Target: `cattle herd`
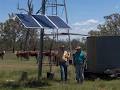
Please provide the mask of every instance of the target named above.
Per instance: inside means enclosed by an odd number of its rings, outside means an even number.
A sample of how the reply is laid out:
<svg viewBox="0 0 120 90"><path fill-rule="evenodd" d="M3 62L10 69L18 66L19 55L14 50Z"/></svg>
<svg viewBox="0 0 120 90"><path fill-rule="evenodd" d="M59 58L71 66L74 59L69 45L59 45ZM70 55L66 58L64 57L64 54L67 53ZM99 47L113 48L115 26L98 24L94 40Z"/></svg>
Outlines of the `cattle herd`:
<svg viewBox="0 0 120 90"><path fill-rule="evenodd" d="M38 52L36 51L15 51L15 56L16 54L17 58L21 58L22 60L22 58L29 59L30 56L33 56L37 58L38 54Z"/></svg>
<svg viewBox="0 0 120 90"><path fill-rule="evenodd" d="M19 58L24 58L29 59L30 55L32 57L36 57L37 58L39 54L39 51L15 51L15 55ZM50 56L48 57L55 56L56 55L54 51L47 51L43 52L44 57L45 56Z"/></svg>
<svg viewBox="0 0 120 90"><path fill-rule="evenodd" d="M39 54L39 51L15 51L15 56L16 54L17 58L21 58L30 59L28 58L33 57L37 58ZM53 57L51 56L56 56L56 52L54 51L44 51L43 54L44 56ZM0 51L0 58L3 59L4 59L4 56L6 52L4 51Z"/></svg>
<svg viewBox="0 0 120 90"><path fill-rule="evenodd" d="M19 57L22 61L23 58L27 60L29 60L30 57L35 57L38 63L38 57L40 52L38 51L15 51L15 54L19 60ZM43 56L47 56L49 60L50 58L54 64L57 64L56 56L57 54L56 53L58 52L54 51L44 51L43 54Z"/></svg>
<svg viewBox="0 0 120 90"><path fill-rule="evenodd" d="M37 62L38 62L39 57L38 59L38 57L40 52L38 51L15 51L15 54L18 59L23 60L24 59L25 60L29 60L31 56L32 57L35 57ZM44 57L48 57L49 60L53 60L51 62L56 65L58 65L57 56L58 51L54 51L50 50L52 51L44 51L43 54ZM0 51L0 58L3 60L4 59L5 51Z"/></svg>

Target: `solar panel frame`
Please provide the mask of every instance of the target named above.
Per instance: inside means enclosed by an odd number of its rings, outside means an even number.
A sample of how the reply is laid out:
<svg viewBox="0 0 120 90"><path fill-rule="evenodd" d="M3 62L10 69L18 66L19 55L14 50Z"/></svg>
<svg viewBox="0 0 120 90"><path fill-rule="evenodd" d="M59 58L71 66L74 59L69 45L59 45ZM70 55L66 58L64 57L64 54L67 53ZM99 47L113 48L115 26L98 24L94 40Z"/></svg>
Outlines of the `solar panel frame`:
<svg viewBox="0 0 120 90"><path fill-rule="evenodd" d="M26 28L34 28L38 29L39 28L43 28L37 23L39 22L36 22L32 16L25 14L16 14L16 15L21 22L24 26ZM23 19L23 17L24 17L24 18ZM31 23L32 23L32 24L31 25Z"/></svg>
<svg viewBox="0 0 120 90"><path fill-rule="evenodd" d="M53 22L57 29L70 29L70 27L66 22L65 24L64 19L63 21L60 17L56 16L47 16L50 21Z"/></svg>
<svg viewBox="0 0 120 90"><path fill-rule="evenodd" d="M70 29L70 26L66 23L59 17L57 16L53 16L39 15L34 15L20 14L16 14L16 15L18 18L22 23L25 27L26 28L34 28L39 29L37 28L41 29L39 28L52 29Z"/></svg>
<svg viewBox="0 0 120 90"><path fill-rule="evenodd" d="M56 29L56 27L53 22L52 22L48 19L46 15L32 15L35 20L44 28L49 29Z"/></svg>

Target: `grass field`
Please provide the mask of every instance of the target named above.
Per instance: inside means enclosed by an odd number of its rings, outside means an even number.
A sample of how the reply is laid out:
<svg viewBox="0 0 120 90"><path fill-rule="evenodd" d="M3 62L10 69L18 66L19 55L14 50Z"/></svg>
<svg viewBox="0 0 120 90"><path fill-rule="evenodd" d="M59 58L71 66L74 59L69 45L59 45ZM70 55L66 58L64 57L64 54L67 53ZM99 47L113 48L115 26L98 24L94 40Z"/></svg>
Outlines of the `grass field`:
<svg viewBox="0 0 120 90"><path fill-rule="evenodd" d="M81 85L76 83L75 78L74 68L73 66L69 66L68 75L69 73L69 80L66 82L60 82L59 69L59 67L54 66L53 69L54 74L55 72L55 76L54 80L47 80L46 78L46 74L49 70L49 67L47 66L43 66L43 72L42 77L43 75L42 83L45 83L41 86L36 86L30 87L25 85L28 81L33 83L34 84L36 82L32 82L36 80L37 76L37 66L35 58L31 58L29 61L23 60L22 62L19 58L18 60L15 55L11 53L7 53L4 58L4 60L1 60L0 58L0 90L120 90L120 80L108 80L110 81L105 80L97 79L93 81L91 80L85 80L85 82ZM28 80L26 81L21 82L19 81L21 76L22 72L27 72L28 74Z"/></svg>

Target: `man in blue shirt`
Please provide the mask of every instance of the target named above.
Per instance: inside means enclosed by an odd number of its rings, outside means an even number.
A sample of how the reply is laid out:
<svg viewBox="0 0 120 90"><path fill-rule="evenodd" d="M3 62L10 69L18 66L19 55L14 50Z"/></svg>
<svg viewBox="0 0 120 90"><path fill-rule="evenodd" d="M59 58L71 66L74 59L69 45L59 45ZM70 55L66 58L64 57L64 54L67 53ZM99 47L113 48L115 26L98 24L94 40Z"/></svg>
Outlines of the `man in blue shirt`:
<svg viewBox="0 0 120 90"><path fill-rule="evenodd" d="M79 45L76 49L75 47L76 51L76 52L73 56L73 60L76 72L76 79L78 83L83 83L84 77L84 60L86 59L85 56L85 55L81 49L81 47Z"/></svg>

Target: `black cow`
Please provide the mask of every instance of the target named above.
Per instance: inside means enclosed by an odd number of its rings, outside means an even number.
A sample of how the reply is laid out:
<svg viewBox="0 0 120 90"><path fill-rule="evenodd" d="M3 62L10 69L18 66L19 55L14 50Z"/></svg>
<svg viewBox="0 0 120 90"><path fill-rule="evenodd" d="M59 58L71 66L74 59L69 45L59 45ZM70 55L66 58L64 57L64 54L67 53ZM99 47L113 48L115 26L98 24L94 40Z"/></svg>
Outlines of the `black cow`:
<svg viewBox="0 0 120 90"><path fill-rule="evenodd" d="M0 51L0 58L3 60L4 59L5 51Z"/></svg>

